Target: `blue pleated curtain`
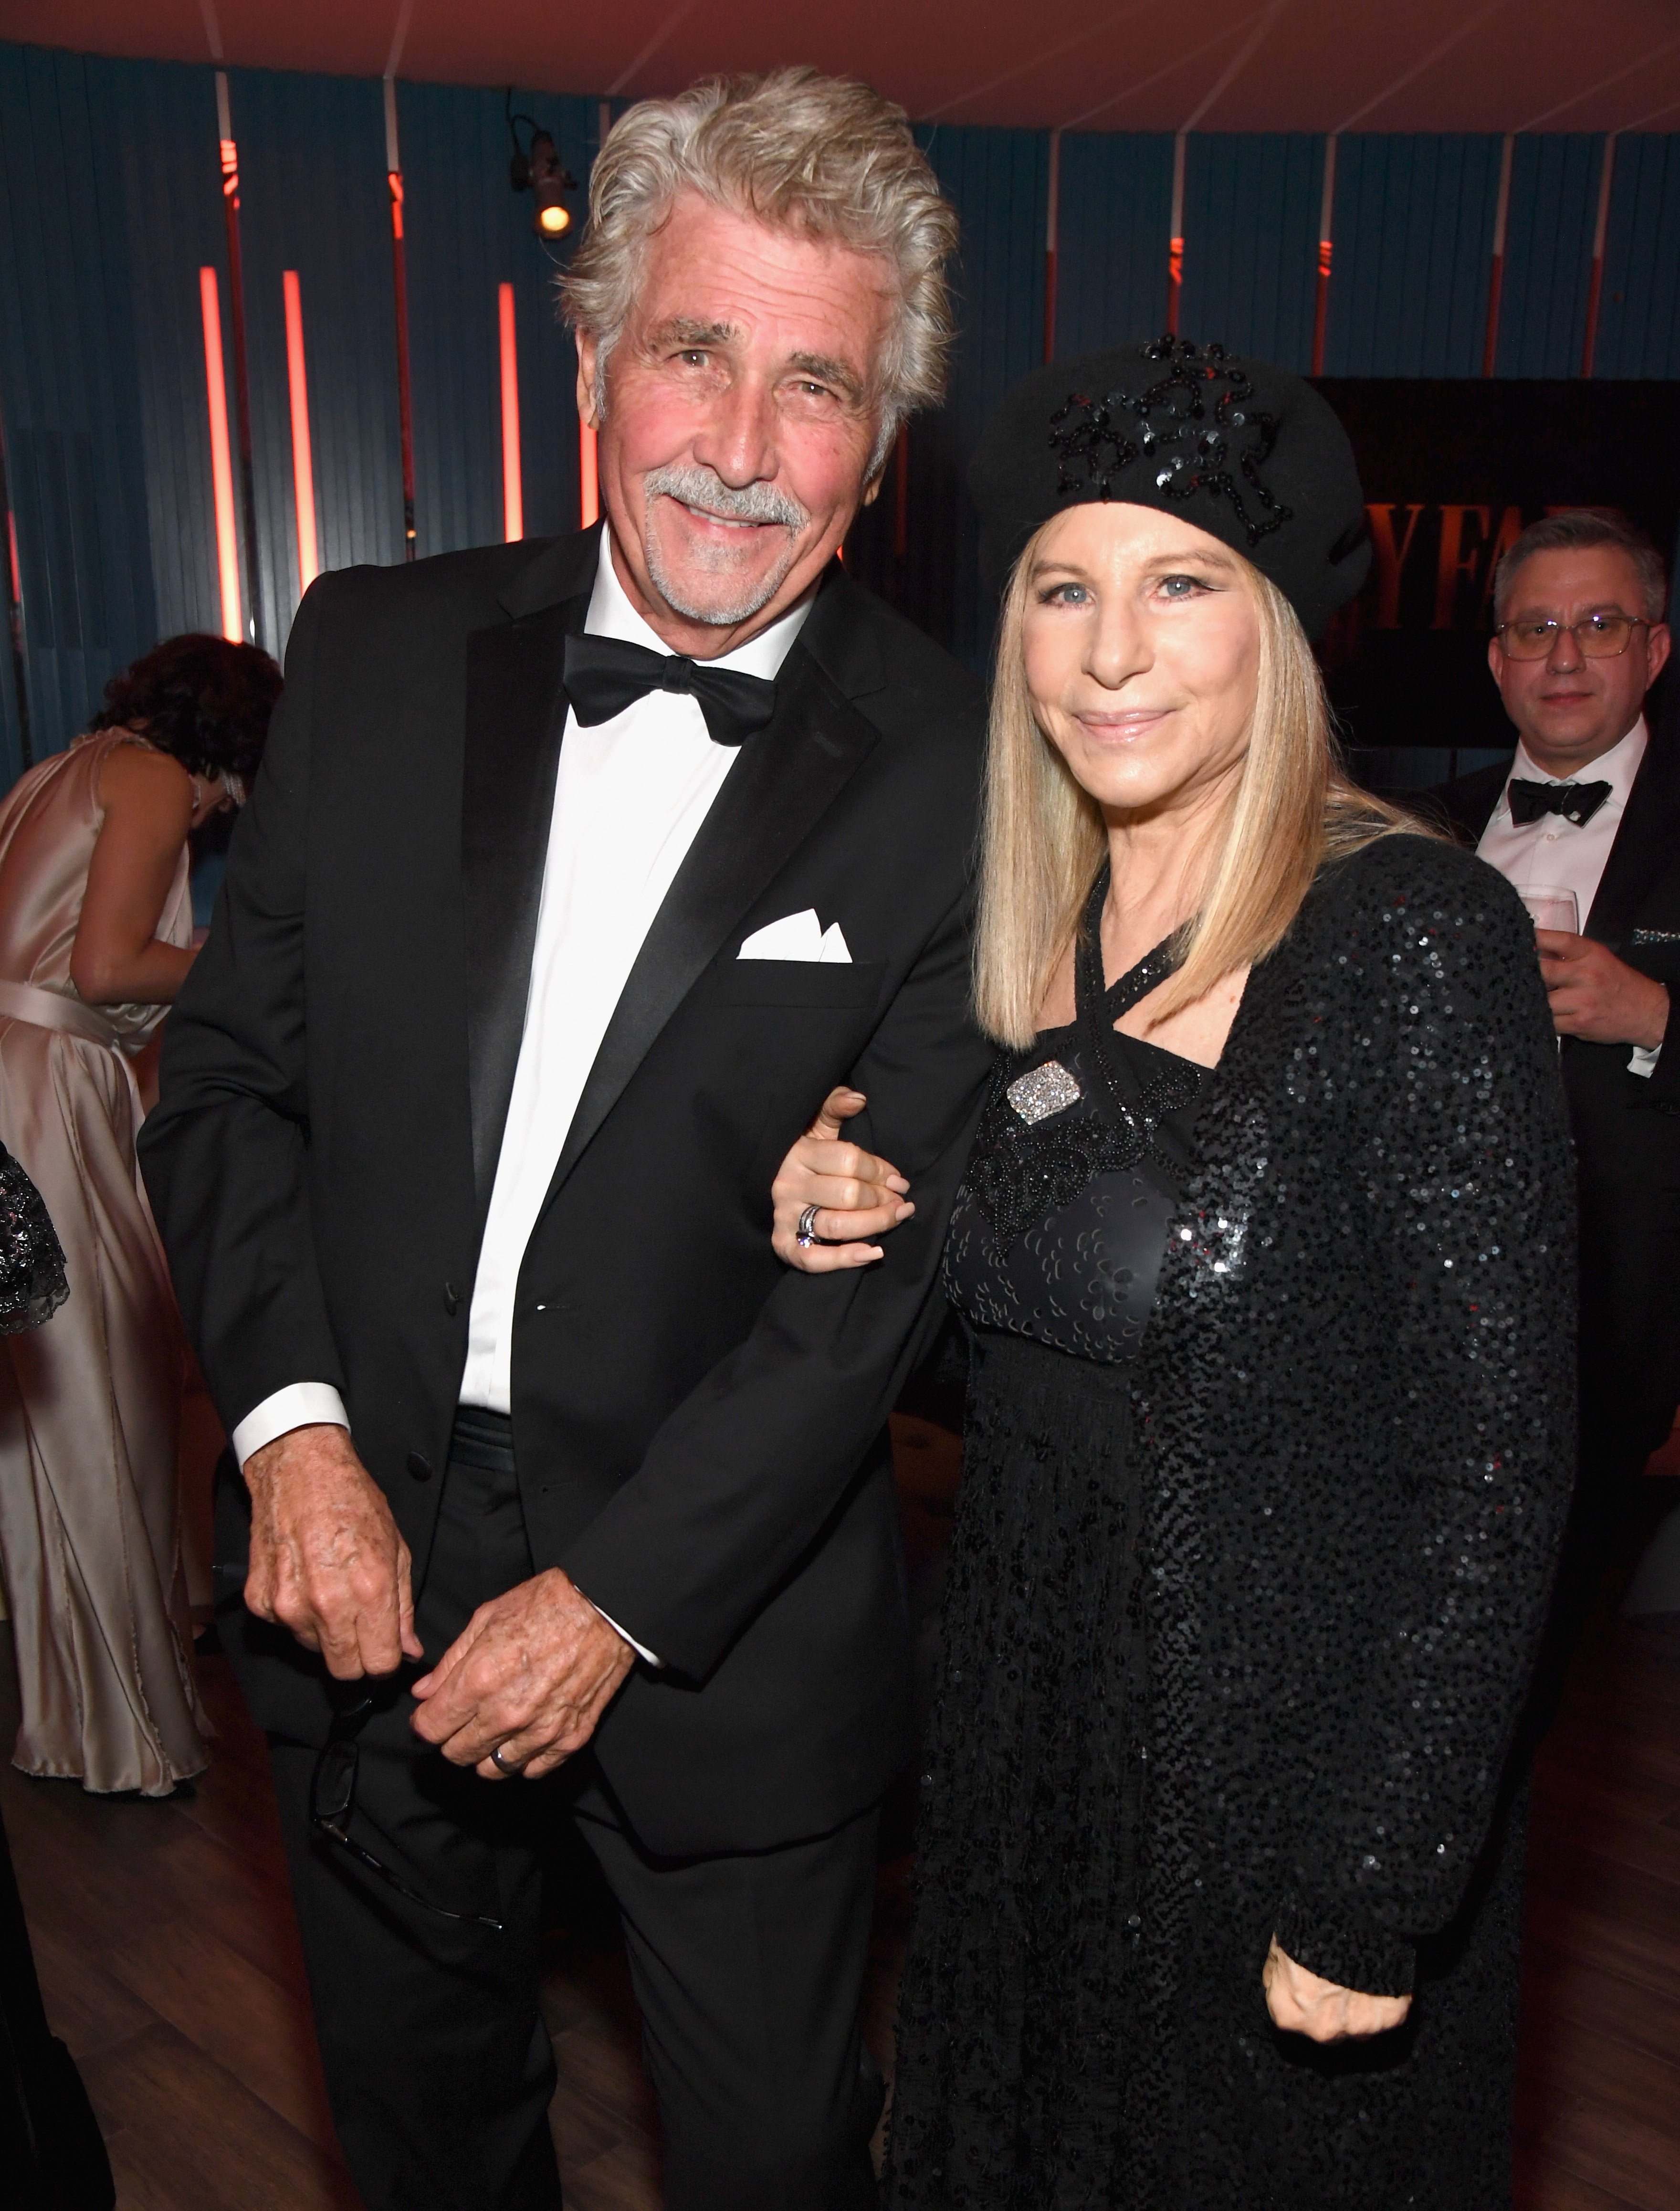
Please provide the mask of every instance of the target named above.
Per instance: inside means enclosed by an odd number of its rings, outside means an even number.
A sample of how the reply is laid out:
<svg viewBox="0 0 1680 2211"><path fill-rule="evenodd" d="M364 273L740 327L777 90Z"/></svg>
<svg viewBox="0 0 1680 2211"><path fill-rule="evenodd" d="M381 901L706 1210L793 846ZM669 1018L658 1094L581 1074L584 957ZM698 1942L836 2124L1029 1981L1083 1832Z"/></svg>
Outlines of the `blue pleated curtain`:
<svg viewBox="0 0 1680 2211"><path fill-rule="evenodd" d="M230 378L232 351L214 80L208 67L117 61L0 43L0 419L21 565L31 742L39 756L82 729L109 675L165 633L221 625L197 271L217 270ZM377 82L236 70L228 88L241 173L262 633L281 645L299 592L281 272L299 272L322 565L402 558L403 526L384 104ZM498 287L515 288L526 531L535 536L575 525L578 496L573 354L554 311L555 256L531 234L529 199L509 190L504 95L476 88L403 84L398 96L405 199L419 554L494 540L503 530ZM949 404L910 433L901 507L897 458L852 550L857 570L978 666L989 634L962 471L989 407L1044 354L1049 151L1047 132L939 126L918 133L963 220L958 339ZM1502 141L1490 136L1348 134L1339 142L1325 367L1333 376L1474 377L1482 372ZM1194 134L1186 146L1181 330L1306 367L1310 365L1325 141L1300 134ZM1156 331L1164 318L1174 142L1163 134L1068 133L1061 142L1054 342L1065 354ZM1509 378L1579 374L1604 138L1560 133L1516 141L1496 369ZM1601 377L1680 376L1680 134L1618 139L1595 363ZM527 91L513 100L553 133L566 166L585 180L600 128L597 102ZM21 733L9 653L0 650L0 784L19 771Z"/></svg>

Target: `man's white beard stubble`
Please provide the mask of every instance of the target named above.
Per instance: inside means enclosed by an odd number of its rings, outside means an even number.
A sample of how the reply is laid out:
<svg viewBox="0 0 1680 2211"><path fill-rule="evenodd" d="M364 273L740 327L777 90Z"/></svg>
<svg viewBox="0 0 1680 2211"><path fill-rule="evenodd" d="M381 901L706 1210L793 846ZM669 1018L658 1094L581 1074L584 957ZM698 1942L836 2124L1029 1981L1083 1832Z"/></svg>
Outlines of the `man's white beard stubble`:
<svg viewBox="0 0 1680 2211"><path fill-rule="evenodd" d="M650 471L644 480L645 523L644 553L652 582L666 603L685 619L719 627L733 627L751 618L773 599L797 556L801 535L811 519L807 510L786 491L763 482L732 488L711 469L697 464L668 466ZM780 556L764 574L748 581L734 574L735 554L727 543L698 550L693 561L718 587L703 600L697 593L694 572L679 578L666 557L658 530L659 500L665 497L735 520L764 525L781 525L787 533Z"/></svg>

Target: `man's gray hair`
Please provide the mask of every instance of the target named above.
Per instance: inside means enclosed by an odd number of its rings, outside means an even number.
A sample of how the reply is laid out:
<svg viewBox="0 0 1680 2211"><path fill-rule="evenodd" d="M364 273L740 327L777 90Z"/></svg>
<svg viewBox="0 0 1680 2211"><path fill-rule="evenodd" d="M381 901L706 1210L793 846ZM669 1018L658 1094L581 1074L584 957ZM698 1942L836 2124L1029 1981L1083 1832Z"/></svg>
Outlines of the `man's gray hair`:
<svg viewBox="0 0 1680 2211"><path fill-rule="evenodd" d="M1638 575L1643 617L1653 622L1663 621L1667 613L1668 587L1665 563L1659 549L1647 533L1617 509L1580 507L1552 513L1531 524L1513 542L1496 570L1494 598L1496 621L1505 621L1520 567L1533 555L1545 552L1611 546L1627 553Z"/></svg>
<svg viewBox="0 0 1680 2211"><path fill-rule="evenodd" d="M605 413L607 362L633 309L647 243L683 191L764 221L885 257L897 272L900 306L868 395L882 415L873 474L903 417L941 398L953 326L945 268L957 245L958 220L912 135L904 111L857 81L833 78L801 65L756 76L705 79L676 97L639 101L617 122L604 142L590 177L589 222L560 289L565 319L596 341L595 406Z"/></svg>

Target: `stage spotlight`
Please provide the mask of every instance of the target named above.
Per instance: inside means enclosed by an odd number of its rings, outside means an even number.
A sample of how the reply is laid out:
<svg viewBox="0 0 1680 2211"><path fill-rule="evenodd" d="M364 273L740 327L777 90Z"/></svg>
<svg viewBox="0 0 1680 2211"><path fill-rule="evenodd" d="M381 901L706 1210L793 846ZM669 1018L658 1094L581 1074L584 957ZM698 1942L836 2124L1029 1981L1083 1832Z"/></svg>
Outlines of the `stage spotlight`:
<svg viewBox="0 0 1680 2211"><path fill-rule="evenodd" d="M573 217L564 196L577 189L576 180L562 165L553 137L527 115L512 112L509 94L507 118L514 150L510 163L510 182L514 191L530 191L534 197L533 229L538 237L547 242L557 241L571 229ZM529 124L531 133L529 147L522 146L517 128L520 122Z"/></svg>
<svg viewBox="0 0 1680 2211"><path fill-rule="evenodd" d="M538 130L533 137L529 159L530 173L529 186L535 197L534 226L539 236L551 239L558 239L570 228L573 218L563 196L567 190L576 190L575 180L560 163L554 141L547 132Z"/></svg>

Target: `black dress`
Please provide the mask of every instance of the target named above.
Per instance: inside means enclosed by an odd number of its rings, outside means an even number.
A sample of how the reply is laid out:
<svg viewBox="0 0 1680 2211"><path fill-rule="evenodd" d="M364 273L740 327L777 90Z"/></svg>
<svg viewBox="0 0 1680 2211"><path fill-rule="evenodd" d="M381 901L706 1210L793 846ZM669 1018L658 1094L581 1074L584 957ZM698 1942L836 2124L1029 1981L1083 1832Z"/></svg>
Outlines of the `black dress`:
<svg viewBox="0 0 1680 2211"><path fill-rule="evenodd" d="M892 2202L900 2206L1061 2211L1109 2202L1117 2155L1137 1929L1139 1818L1149 1734L1139 1584L1140 1483L1130 1442L1129 1371L1147 1329L1170 1218L1191 1161L1189 1121L1204 1070L1174 1054L1115 1032L1112 1023L1170 972L1161 947L1104 992L1093 948L1107 872L1096 888L1078 970L1079 1018L1000 1060L947 1239L946 1287L968 1327L971 1348L962 1501L948 1572L936 1723L928 1756L917 1865L917 1924L904 1990L892 2137Z"/></svg>
<svg viewBox="0 0 1680 2211"><path fill-rule="evenodd" d="M11 1153L0 1144L0 1334L22 1333L44 1324L65 1300L68 1292L63 1251L35 1185Z"/></svg>
<svg viewBox="0 0 1680 2211"><path fill-rule="evenodd" d="M964 1480L947 1582L942 1683L926 1760L916 1910L901 2014L890 2201L909 2211L1500 2211L1508 2204L1522 1860L1521 1780L1512 1752L1567 1507L1574 1454L1574 1189L1553 1037L1526 915L1497 873L1441 842L1392 834L1323 868L1282 945L1254 967L1218 1065L1200 1076L1085 1022L1002 1070L952 1232L948 1277L976 1345ZM1321 2048L1270 2026L1260 1978L1272 1937L1307 1968L1347 1988L1414 1996L1405 2027L1369 2043ZM1022 1072L1030 1113L1058 1096L1052 1057L1074 1075L1083 1098L1025 1126L1006 1100ZM1109 1075L1149 1140L1116 1134Z"/></svg>

